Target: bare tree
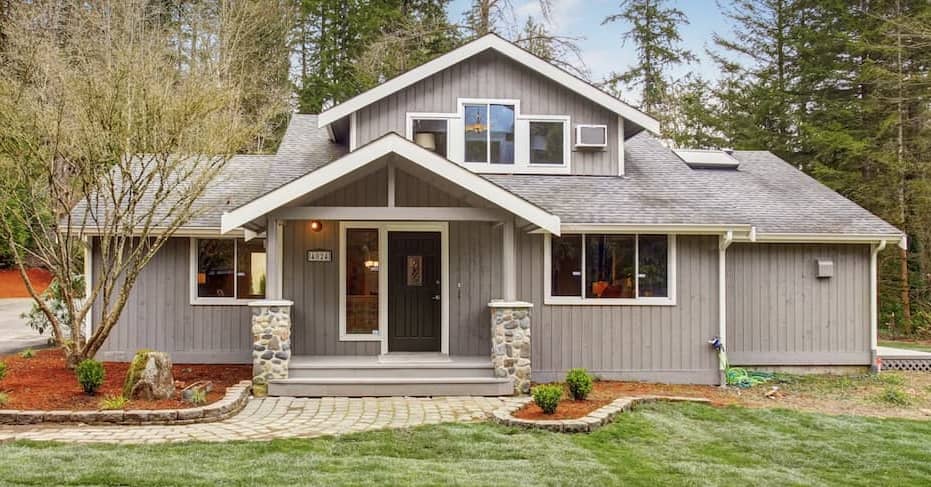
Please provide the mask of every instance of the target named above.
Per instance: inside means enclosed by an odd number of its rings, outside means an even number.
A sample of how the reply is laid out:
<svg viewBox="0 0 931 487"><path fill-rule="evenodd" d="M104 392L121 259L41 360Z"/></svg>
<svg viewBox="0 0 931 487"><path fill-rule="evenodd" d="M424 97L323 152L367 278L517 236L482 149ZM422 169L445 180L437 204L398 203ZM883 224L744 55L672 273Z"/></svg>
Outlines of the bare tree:
<svg viewBox="0 0 931 487"><path fill-rule="evenodd" d="M263 26L255 26L256 5L249 2L218 2L168 14L158 3L139 0L29 2L18 5L5 27L6 43L0 58L0 190L23 197L0 199L0 237L8 242L27 288L49 321L54 341L66 350L69 366L95 355L117 323L139 274L175 231L207 208L197 202L236 151L253 145L271 125L269 121L285 109L288 94L254 93L274 84L257 82L255 77L281 75L255 68L257 64L248 54ZM59 282L70 324L54 315L24 271L29 260L47 267ZM80 272L82 249L93 238L101 264L86 291L72 277ZM87 336L80 325L89 316L92 302L97 325ZM33 244L23 245L15 237L16 228L26 228Z"/></svg>

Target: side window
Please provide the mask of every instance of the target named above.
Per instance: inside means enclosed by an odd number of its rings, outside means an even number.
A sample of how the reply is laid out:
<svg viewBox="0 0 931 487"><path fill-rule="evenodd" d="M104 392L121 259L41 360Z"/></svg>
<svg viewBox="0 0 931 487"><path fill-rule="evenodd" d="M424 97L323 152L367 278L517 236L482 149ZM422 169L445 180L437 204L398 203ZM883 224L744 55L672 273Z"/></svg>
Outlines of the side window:
<svg viewBox="0 0 931 487"><path fill-rule="evenodd" d="M412 120L412 134L413 140L416 144L445 158L448 158L448 120L444 119L427 119L416 118Z"/></svg>
<svg viewBox="0 0 931 487"><path fill-rule="evenodd" d="M266 285L266 253L263 240L254 240L246 242L240 239L197 239L195 243L196 255L196 297L207 302L212 299L223 300L243 300L264 298Z"/></svg>
<svg viewBox="0 0 931 487"><path fill-rule="evenodd" d="M515 164L515 109L514 105L490 104L466 104L463 108L463 122L465 153L465 162L470 163Z"/></svg>
<svg viewBox="0 0 931 487"><path fill-rule="evenodd" d="M530 160L530 164L540 164L561 165L566 163L565 158L565 137L566 123L559 121L529 121L530 137Z"/></svg>

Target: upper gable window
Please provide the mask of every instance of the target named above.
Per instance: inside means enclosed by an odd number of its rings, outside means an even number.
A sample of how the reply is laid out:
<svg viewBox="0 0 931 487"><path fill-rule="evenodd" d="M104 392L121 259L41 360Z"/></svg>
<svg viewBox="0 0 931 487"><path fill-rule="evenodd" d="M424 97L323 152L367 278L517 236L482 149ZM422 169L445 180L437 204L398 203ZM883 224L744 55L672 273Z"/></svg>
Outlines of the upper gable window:
<svg viewBox="0 0 931 487"><path fill-rule="evenodd" d="M463 108L464 118L464 127L465 163L514 164L515 158L515 106L503 104L465 104Z"/></svg>
<svg viewBox="0 0 931 487"><path fill-rule="evenodd" d="M566 123L559 121L529 121L530 137L530 164L554 164L561 165L565 163L565 147Z"/></svg>
<svg viewBox="0 0 931 487"><path fill-rule="evenodd" d="M445 158L448 158L448 132L449 120L441 118L413 118L411 131L413 136L413 141L417 144Z"/></svg>

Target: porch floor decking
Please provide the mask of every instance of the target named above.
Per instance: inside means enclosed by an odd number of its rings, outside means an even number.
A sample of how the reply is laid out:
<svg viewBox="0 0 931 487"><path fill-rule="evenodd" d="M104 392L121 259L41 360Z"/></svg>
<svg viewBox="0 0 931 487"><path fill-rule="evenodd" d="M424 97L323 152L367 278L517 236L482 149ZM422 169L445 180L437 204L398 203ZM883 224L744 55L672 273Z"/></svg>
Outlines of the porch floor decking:
<svg viewBox="0 0 931 487"><path fill-rule="evenodd" d="M513 391L512 381L507 378L495 378L490 358L483 356L448 356L440 354L405 354L392 353L381 356L296 356L291 359L288 378L269 382L269 395L278 396L315 397L338 396L360 397L369 396L453 396L465 395L494 396L511 395Z"/></svg>

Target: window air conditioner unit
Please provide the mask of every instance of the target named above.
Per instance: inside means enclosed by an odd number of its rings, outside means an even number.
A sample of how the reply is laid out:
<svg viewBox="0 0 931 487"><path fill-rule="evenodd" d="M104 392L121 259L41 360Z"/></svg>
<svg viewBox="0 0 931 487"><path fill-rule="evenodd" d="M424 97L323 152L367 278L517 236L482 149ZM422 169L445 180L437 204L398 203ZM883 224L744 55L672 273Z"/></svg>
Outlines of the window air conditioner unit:
<svg viewBox="0 0 931 487"><path fill-rule="evenodd" d="M607 145L607 125L576 125L576 139L575 148L605 148Z"/></svg>

